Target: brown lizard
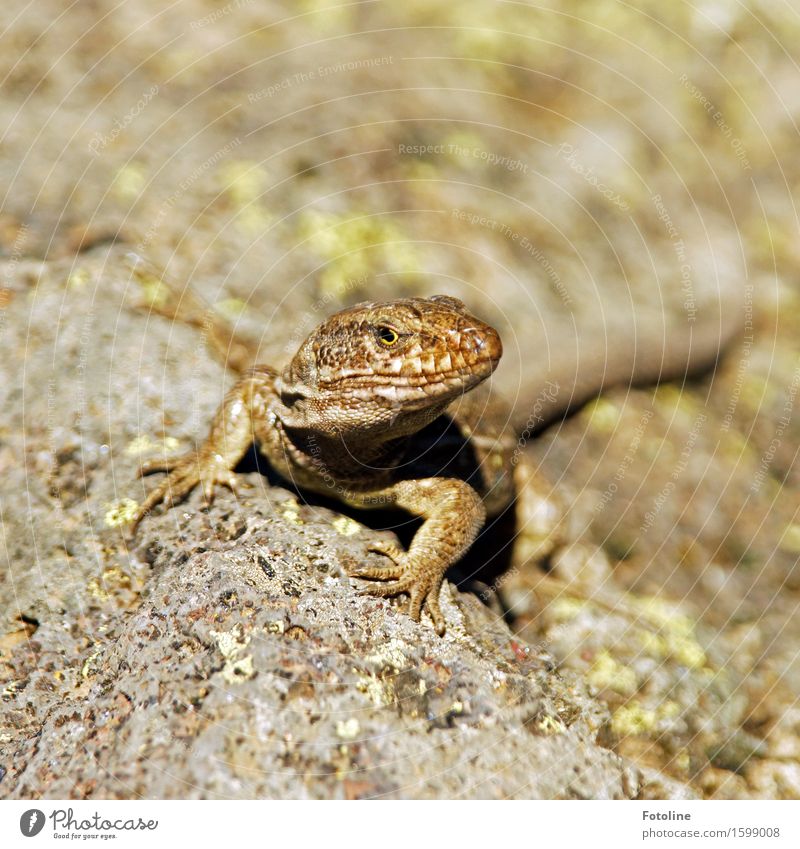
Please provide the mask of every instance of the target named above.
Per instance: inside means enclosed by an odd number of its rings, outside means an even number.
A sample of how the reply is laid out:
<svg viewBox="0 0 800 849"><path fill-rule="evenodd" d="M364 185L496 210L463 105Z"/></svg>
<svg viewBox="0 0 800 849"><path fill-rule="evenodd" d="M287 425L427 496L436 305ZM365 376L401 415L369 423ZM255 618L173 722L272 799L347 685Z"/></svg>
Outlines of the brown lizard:
<svg viewBox="0 0 800 849"><path fill-rule="evenodd" d="M483 390L473 391L493 373L503 352L499 333L470 314L459 300L445 295L357 305L332 315L311 333L282 373L263 365L248 370L227 395L200 450L175 459L156 459L143 464L142 473L170 473L144 501L133 519L133 530L157 503L176 504L199 484L208 503L217 484L236 490L234 468L254 441L273 469L298 488L330 496L358 509L399 508L424 519L407 552L390 545L373 546L392 561L390 565L356 567L347 574L372 581L365 592L385 597L408 593L410 615L417 621L425 608L439 634L446 630L439 599L445 573L469 549L487 519L509 508L515 497L512 455L518 444L505 410ZM637 379L636 368L621 361L615 371L586 376L595 364L591 359L562 387L558 384L535 419L534 431L573 404L578 403L617 381ZM695 344L688 354L688 366L695 370L714 361L726 337L718 335ZM661 377L687 372L687 345L677 346L658 365ZM653 378L647 370L637 376Z"/></svg>

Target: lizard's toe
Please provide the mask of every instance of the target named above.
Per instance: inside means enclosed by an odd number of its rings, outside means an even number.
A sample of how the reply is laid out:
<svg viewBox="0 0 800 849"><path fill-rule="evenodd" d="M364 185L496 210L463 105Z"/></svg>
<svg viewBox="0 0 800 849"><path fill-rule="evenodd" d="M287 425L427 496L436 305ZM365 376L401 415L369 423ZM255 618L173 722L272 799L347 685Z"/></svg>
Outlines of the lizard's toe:
<svg viewBox="0 0 800 849"><path fill-rule="evenodd" d="M138 472L138 476L141 477L160 472L171 472L183 462L184 457L153 457L141 463Z"/></svg>
<svg viewBox="0 0 800 849"><path fill-rule="evenodd" d="M396 580L402 578L403 574L403 569L399 565L393 564L392 565L380 566L364 565L352 567L347 569L348 576L358 578L383 581Z"/></svg>
<svg viewBox="0 0 800 849"><path fill-rule="evenodd" d="M420 583L416 583L411 590L410 595L408 609L408 615L415 621L420 621L422 607L425 599L425 589Z"/></svg>
<svg viewBox="0 0 800 849"><path fill-rule="evenodd" d="M440 636L445 632L445 622L439 604L439 596L442 584L441 579L437 582L421 576L415 583L410 593L409 608L409 616L419 622L423 608L429 613L435 629Z"/></svg>
<svg viewBox="0 0 800 849"><path fill-rule="evenodd" d="M407 576L389 583L373 584L363 587L363 593L383 597L391 597L408 591L414 586L414 577Z"/></svg>
<svg viewBox="0 0 800 849"><path fill-rule="evenodd" d="M237 491L237 481L235 473L228 469L224 468L214 467L209 473L202 475L201 480L202 484L203 498L206 505L210 506L214 500L217 486L224 486L236 495Z"/></svg>
<svg viewBox="0 0 800 849"><path fill-rule="evenodd" d="M129 534L132 539L141 521L157 504L162 503L168 508L184 499L199 480L194 459L185 457L175 463L175 467L164 480L160 482L156 488L149 493L135 514L130 525ZM145 474L158 470L155 465L151 468L144 464L140 473Z"/></svg>
<svg viewBox="0 0 800 849"><path fill-rule="evenodd" d="M165 490L163 501L165 507L172 507L184 500L194 487L199 481L199 477L196 470L190 468L186 471L178 470L170 475L162 485Z"/></svg>
<svg viewBox="0 0 800 849"><path fill-rule="evenodd" d="M443 636L446 630L446 623L440 607L439 600L440 589L427 595L424 606L431 618L435 631L439 636Z"/></svg>
<svg viewBox="0 0 800 849"><path fill-rule="evenodd" d="M129 531L129 535L132 540L140 523L150 512L154 506L161 502L164 498L166 490L166 482L163 482L147 496L136 512L130 524Z"/></svg>
<svg viewBox="0 0 800 849"><path fill-rule="evenodd" d="M394 543L389 541L377 540L369 545L368 550L382 554L392 560L397 566L401 566L402 562L406 556L406 552L400 547Z"/></svg>
<svg viewBox="0 0 800 849"><path fill-rule="evenodd" d="M348 568L347 572L348 576L365 579L383 581L401 580L406 574L406 569L403 562L407 553L394 543L381 541L379 540L369 545L367 550L382 554L390 559L393 563L384 566L360 565Z"/></svg>

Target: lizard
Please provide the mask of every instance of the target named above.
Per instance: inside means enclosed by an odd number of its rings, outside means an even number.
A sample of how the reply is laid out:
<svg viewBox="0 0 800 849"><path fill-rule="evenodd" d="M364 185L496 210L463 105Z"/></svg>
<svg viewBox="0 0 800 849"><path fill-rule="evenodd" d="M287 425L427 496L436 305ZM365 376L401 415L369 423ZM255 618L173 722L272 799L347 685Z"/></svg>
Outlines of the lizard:
<svg viewBox="0 0 800 849"><path fill-rule="evenodd" d="M380 542L369 548L388 557L389 565L348 567L349 576L369 581L364 592L384 597L408 594L408 614L418 622L424 609L439 636L446 632L439 598L445 574L469 549L486 521L512 507L516 496L513 455L518 446L510 412L493 398L489 402L486 382L499 364L503 349L498 331L471 314L459 299L443 295L361 303L334 313L311 332L283 371L261 364L245 370L215 415L207 438L197 452L145 461L139 473L167 472L166 476L145 499L132 518L132 533L156 504L175 505L199 485L208 504L219 485L236 491L236 465L254 442L274 471L297 488L328 496L359 509L397 508L423 519L407 550ZM690 350L685 343L672 348L668 358L647 357L648 368L639 370L619 356L614 372L601 371L590 356L577 371L562 369L569 391L544 394L550 404L537 416L533 431L616 382L652 379L709 367L732 332L732 325L723 334L702 336Z"/></svg>

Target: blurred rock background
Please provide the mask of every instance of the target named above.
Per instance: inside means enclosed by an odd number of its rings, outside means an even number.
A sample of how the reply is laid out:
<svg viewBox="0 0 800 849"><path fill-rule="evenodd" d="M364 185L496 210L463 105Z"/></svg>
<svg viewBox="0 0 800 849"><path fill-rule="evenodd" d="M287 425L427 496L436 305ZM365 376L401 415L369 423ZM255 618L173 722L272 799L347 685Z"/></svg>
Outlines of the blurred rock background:
<svg viewBox="0 0 800 849"><path fill-rule="evenodd" d="M231 378L215 361L201 333L135 312L134 305L166 298L164 280L198 293L273 362L283 362L323 315L359 300L438 292L457 295L501 330L508 351L495 381L524 411L539 391L525 382L526 363L559 357L558 322L613 336L615 314L656 310L666 332L696 309L712 315L734 290L744 295L741 328L714 376L650 389L615 390L526 446L526 459L567 504L568 552L547 569L520 564L496 582L513 637L550 653L561 675L574 675L601 718L584 722L581 741L648 772L648 780L601 776L573 793L563 781L530 788L518 775L494 788L499 795L678 795L779 798L800 796L798 435L798 225L797 221L800 9L770 2L483 2L216 2L11 3L0 38L0 246L4 261L0 293L2 542L0 669L7 720L0 743L0 794L93 795L199 792L209 795L448 795L456 791L434 783L441 763L417 757L419 775L397 777L381 748L370 753L381 780L341 790L359 760L337 762L327 783L306 782L296 763L285 786L236 783L236 775L206 787L195 774L177 789L109 781L124 760L124 729L103 739L105 770L85 780L52 785L33 750L54 704L74 703L76 716L110 699L122 637L151 598L155 552L127 551L116 520L143 490L132 478L139 459L164 444L185 450L200 435ZM161 544L176 551L187 539L174 516L160 519ZM532 512L520 529L518 561L537 544ZM269 772L276 754L264 743L246 767ZM484 745L502 763L507 739L500 735ZM194 644L209 672L211 639ZM161 723L174 718L162 686ZM321 694L300 695L326 713Z"/></svg>

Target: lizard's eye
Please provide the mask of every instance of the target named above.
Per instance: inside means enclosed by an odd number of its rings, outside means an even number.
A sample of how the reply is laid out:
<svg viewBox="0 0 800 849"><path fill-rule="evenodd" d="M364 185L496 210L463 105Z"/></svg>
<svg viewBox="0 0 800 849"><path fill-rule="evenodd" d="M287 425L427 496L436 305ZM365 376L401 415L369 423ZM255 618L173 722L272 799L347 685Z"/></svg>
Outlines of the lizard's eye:
<svg viewBox="0 0 800 849"><path fill-rule="evenodd" d="M379 343L385 347L392 347L399 341L399 334L393 328L386 326L381 326L377 328L376 334Z"/></svg>

